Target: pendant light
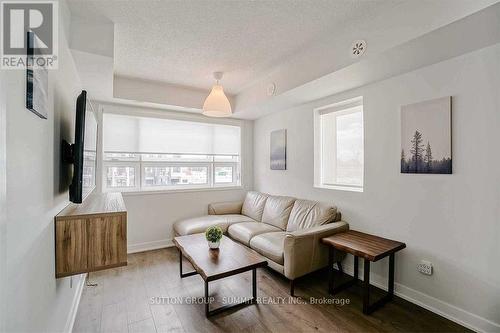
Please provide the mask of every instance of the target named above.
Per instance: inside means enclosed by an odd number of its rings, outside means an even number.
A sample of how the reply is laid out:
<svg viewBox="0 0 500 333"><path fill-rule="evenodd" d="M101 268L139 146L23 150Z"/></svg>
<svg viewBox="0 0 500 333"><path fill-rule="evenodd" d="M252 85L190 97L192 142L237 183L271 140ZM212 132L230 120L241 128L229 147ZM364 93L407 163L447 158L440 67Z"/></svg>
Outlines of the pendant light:
<svg viewBox="0 0 500 333"><path fill-rule="evenodd" d="M223 76L223 72L214 72L213 74L216 81L215 86L214 84L210 93L206 99L203 105L203 114L210 117L228 117L232 115L232 111L230 103L228 99L224 93L223 88L219 83Z"/></svg>

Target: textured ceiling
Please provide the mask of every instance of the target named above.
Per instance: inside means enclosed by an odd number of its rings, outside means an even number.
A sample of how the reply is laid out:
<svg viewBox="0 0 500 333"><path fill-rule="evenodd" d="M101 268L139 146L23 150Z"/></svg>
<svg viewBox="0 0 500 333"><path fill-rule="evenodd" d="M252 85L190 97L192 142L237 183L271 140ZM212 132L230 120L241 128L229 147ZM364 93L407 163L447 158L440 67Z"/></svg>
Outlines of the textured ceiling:
<svg viewBox="0 0 500 333"><path fill-rule="evenodd" d="M115 74L149 80L166 82L190 87L207 88L213 84L212 71L225 71L223 84L227 92L237 93L297 51L325 35L339 33L345 24L363 20L380 13L388 6L394 5L399 0L368 1L326 0L232 1L189 1L131 1L125 0L119 1L103 0L97 1L69 0L72 14L91 20L108 20L115 23L115 53L114 66Z"/></svg>

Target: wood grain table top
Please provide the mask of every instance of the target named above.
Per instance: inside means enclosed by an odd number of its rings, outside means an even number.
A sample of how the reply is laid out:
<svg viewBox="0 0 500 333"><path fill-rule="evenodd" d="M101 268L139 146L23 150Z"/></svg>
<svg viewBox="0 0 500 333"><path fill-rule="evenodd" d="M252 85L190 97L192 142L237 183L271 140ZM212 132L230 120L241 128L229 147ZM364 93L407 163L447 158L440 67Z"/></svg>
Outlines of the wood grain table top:
<svg viewBox="0 0 500 333"><path fill-rule="evenodd" d="M213 250L209 249L208 244L203 233L190 235L175 237L173 242L182 253L191 263L196 270L202 277L206 281L210 281L244 272L255 268L267 266L267 260L259 254L253 250L235 242L224 235L221 240L219 249Z"/></svg>
<svg viewBox="0 0 500 333"><path fill-rule="evenodd" d="M122 195L122 194L118 192L98 193L95 189L83 202L82 204L77 204L71 203L66 207L56 216L56 220L67 217L71 217L75 218L80 217L86 217L95 215L110 214L118 214L127 212Z"/></svg>
<svg viewBox="0 0 500 333"><path fill-rule="evenodd" d="M347 252L359 257L362 257L371 261L376 261L402 249L406 248L406 244L401 242L384 238L353 230L350 230L345 232L340 233L321 239L322 243L332 246L339 250Z"/></svg>

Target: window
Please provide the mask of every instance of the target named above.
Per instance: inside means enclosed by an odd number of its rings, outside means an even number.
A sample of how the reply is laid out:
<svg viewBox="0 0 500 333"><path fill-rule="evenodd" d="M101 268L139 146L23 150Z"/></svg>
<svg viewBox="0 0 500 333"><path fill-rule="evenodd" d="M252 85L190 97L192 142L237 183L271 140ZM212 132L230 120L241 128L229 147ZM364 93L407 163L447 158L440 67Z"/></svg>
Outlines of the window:
<svg viewBox="0 0 500 333"><path fill-rule="evenodd" d="M83 168L82 187L86 188L93 189L96 183L95 179L96 155L96 151L90 151L84 150L83 154Z"/></svg>
<svg viewBox="0 0 500 333"><path fill-rule="evenodd" d="M363 107L362 97L350 100L317 109L314 111L315 133L315 168L314 177L315 187L359 191L363 191L364 161Z"/></svg>
<svg viewBox="0 0 500 333"><path fill-rule="evenodd" d="M120 166L107 166L106 173L107 187L114 188L122 188L135 187L135 167Z"/></svg>
<svg viewBox="0 0 500 333"><path fill-rule="evenodd" d="M103 191L142 191L237 186L241 185L240 176L240 126L196 122L159 118L141 117L103 113L103 149L104 153L103 172Z"/></svg>
<svg viewBox="0 0 500 333"><path fill-rule="evenodd" d="M215 183L220 183L218 184L227 183L232 183L234 182L233 175L233 167L231 166L216 166L215 169Z"/></svg>

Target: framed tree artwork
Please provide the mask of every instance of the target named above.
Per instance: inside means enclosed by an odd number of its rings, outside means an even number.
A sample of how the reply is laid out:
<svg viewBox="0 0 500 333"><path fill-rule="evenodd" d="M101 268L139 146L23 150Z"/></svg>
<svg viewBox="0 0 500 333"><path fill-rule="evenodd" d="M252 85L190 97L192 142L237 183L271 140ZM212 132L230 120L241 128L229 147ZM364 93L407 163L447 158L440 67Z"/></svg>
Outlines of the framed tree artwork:
<svg viewBox="0 0 500 333"><path fill-rule="evenodd" d="M401 106L401 173L447 174L452 174L452 140L451 117L451 96L450 96L408 105Z"/></svg>

